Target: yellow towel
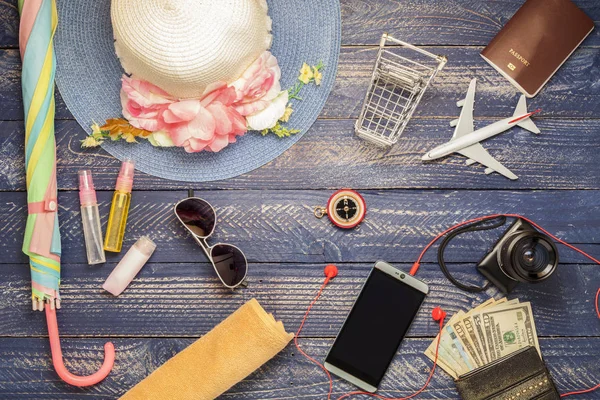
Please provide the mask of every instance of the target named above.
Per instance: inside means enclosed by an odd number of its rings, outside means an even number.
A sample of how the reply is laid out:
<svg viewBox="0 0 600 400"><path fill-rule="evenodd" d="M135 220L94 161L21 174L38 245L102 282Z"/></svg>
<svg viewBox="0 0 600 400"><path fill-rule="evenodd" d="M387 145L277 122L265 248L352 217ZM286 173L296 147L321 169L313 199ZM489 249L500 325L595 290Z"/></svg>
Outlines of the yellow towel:
<svg viewBox="0 0 600 400"><path fill-rule="evenodd" d="M180 399L209 400L217 397L242 380L286 347L294 335L286 332L282 323L266 312L255 299L251 299L226 319L197 341L165 363L123 396L120 400L176 400Z"/></svg>

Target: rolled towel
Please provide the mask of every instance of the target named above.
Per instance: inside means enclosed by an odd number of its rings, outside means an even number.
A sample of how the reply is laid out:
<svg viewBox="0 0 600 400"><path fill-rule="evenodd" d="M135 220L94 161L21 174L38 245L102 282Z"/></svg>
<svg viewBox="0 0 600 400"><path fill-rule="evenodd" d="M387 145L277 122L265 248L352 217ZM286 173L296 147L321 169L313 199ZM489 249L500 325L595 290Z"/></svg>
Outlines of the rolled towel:
<svg viewBox="0 0 600 400"><path fill-rule="evenodd" d="M282 322L276 321L272 314L268 314L255 299L251 299L226 319L201 338L168 361L124 395L120 400L177 400L182 399L209 400L217 397L245 378L285 348L295 335L286 332Z"/></svg>

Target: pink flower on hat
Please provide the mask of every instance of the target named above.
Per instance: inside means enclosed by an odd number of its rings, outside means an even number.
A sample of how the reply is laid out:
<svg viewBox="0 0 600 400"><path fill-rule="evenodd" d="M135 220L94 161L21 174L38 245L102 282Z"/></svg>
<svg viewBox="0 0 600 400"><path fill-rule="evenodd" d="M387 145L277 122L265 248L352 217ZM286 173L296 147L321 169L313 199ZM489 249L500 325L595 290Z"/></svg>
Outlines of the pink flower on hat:
<svg viewBox="0 0 600 400"><path fill-rule="evenodd" d="M208 87L199 99L178 100L153 84L133 77L123 76L122 81L121 99L124 117L135 127L153 132L167 133L175 146L184 147L187 152L211 151L218 152L249 130L247 119L269 108L281 92L280 82L281 72L276 59L270 52L265 51L244 73L240 78L228 86L225 82L218 82Z"/></svg>
<svg viewBox="0 0 600 400"><path fill-rule="evenodd" d="M182 100L178 101L156 86L144 81L124 76L122 87L121 96L124 117L135 127L153 132L160 131L167 132L176 146L184 147L187 152L198 152L204 150L218 152L229 144L236 141L236 136L242 135L248 130L245 118L238 113L232 105L237 97L235 89L223 83L217 83L208 87L200 99Z"/></svg>
<svg viewBox="0 0 600 400"><path fill-rule="evenodd" d="M272 100L276 98L281 91L280 81L281 71L276 58L269 51L265 51L261 55L243 74L240 78L230 85L236 89L237 96L235 106L236 110L243 116L251 115L261 111L267 108Z"/></svg>
<svg viewBox="0 0 600 400"><path fill-rule="evenodd" d="M123 76L122 81L121 99L123 116L135 127L153 132L164 129L160 116L167 107L176 100L157 86L153 85L148 82L131 77Z"/></svg>
<svg viewBox="0 0 600 400"><path fill-rule="evenodd" d="M200 100L183 100L170 104L162 115L168 131L175 145L183 147L189 152L198 152L204 150L218 152L229 144L236 141L236 136L243 135L247 130L246 120L231 106L236 97L235 90L223 83L207 88L208 93L204 94Z"/></svg>

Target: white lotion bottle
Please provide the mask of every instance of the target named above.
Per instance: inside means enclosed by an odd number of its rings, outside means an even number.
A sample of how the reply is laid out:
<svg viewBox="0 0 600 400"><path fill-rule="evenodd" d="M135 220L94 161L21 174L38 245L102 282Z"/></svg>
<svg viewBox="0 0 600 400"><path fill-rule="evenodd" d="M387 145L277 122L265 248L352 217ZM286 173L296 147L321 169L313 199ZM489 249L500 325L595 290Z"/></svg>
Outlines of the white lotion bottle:
<svg viewBox="0 0 600 400"><path fill-rule="evenodd" d="M146 236L142 236L128 251L111 273L103 285L103 289L109 292L115 296L119 296L127 287L142 268L154 252L156 245L151 239Z"/></svg>

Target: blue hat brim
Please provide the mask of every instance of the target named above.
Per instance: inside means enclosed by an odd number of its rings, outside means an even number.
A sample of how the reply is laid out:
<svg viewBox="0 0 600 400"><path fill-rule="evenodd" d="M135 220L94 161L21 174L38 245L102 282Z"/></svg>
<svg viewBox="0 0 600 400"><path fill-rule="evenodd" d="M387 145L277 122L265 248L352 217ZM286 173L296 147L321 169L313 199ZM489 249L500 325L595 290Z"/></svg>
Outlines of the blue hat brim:
<svg viewBox="0 0 600 400"><path fill-rule="evenodd" d="M120 160L128 158L136 161L136 169L154 176L179 181L200 182L227 179L253 170L273 160L298 141L317 119L334 84L336 74L341 41L341 21L339 0L268 0L269 14L273 21L274 42L271 51L277 58L282 71L281 88L289 88L295 84L300 68L304 62L314 66L319 62L325 64L321 86L309 85L303 88L300 101L292 100L294 111L287 126L301 131L297 134L281 140L273 135L262 136L257 132L248 132L234 143L217 153L187 153L181 148L156 148L144 140L137 144L106 141L101 147ZM67 107L87 133L94 122L102 123L110 118L118 118L122 115L119 94L121 83L122 69L115 53L110 14L110 0L58 0L59 25L56 35L55 47L58 65L56 82Z"/></svg>

